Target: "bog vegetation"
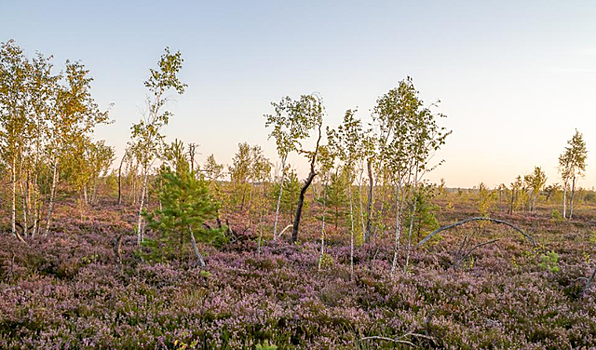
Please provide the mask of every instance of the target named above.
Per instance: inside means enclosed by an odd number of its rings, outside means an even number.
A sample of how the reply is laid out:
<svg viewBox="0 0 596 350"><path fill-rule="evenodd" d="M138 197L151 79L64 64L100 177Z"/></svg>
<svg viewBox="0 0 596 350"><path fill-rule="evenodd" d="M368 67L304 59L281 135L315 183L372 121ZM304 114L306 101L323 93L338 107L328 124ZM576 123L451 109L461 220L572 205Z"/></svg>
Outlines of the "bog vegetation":
<svg viewBox="0 0 596 350"><path fill-rule="evenodd" d="M596 309L593 289L596 234L596 192L581 187L589 153L582 134L577 130L559 156L559 179L548 179L540 166L493 189L482 183L471 189L456 189L429 182L425 176L443 163L434 156L452 134L443 125L437 102L426 104L409 76L378 98L370 116L349 105L339 126L328 125L324 101L320 95L286 96L263 110L264 133L276 144L277 159L268 159L259 145L241 144L227 167L210 154L201 165L196 144L168 140L162 130L174 116L168 109L169 97L183 94L187 85L178 78L184 62L181 53L167 49L148 72L146 106L138 122L131 126L130 140L122 158L116 161L114 148L92 138L96 126L110 123L109 110L102 110L92 97L92 77L82 62L70 61L57 68L51 56L27 56L13 40L0 46L0 155L2 214L0 244L0 348L246 349L509 348L552 349L596 347ZM301 178L288 156L294 154L307 158L307 177Z"/></svg>

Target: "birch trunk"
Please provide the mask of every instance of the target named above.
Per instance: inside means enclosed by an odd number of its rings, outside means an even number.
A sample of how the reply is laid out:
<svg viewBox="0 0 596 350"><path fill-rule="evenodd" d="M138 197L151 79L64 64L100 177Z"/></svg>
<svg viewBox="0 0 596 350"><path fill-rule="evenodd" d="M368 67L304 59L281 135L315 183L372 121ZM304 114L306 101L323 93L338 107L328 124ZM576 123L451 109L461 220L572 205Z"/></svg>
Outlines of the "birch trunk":
<svg viewBox="0 0 596 350"><path fill-rule="evenodd" d="M281 170L280 186L279 193L277 201L275 217L274 222L274 231L273 238L275 242L277 239L277 231L278 227L279 213L282 196L283 186L285 175L285 167L286 157L285 157L283 158L282 159Z"/></svg>
<svg viewBox="0 0 596 350"><path fill-rule="evenodd" d="M408 269L411 248L412 234L413 230L414 216L416 213L417 205L416 192L417 188L418 174L418 165L416 165L416 169L414 179L414 186L412 191L414 195L413 199L414 203L411 211L409 227L408 232L408 243L406 255L406 260L404 268L404 273L407 273L407 267Z"/></svg>
<svg viewBox="0 0 596 350"><path fill-rule="evenodd" d="M350 234L350 274L352 281L354 278L354 265L353 261L354 251L354 226L353 211L352 186L351 182L349 180L348 183L348 190L350 206L350 221L351 225Z"/></svg>
<svg viewBox="0 0 596 350"><path fill-rule="evenodd" d="M318 269L320 272L322 265L322 260L324 255L325 239L325 233L326 211L327 210L326 203L326 196L329 177L329 171L326 175L323 192L323 212L322 216L321 237L321 242L320 255L318 263Z"/></svg>
<svg viewBox="0 0 596 350"><path fill-rule="evenodd" d="M367 207L367 218L365 235L364 240L368 243L371 237L372 224L371 215L372 217L373 197L373 189L374 187L372 169L372 163L370 159L367 162L367 166L369 182L368 200Z"/></svg>
<svg viewBox="0 0 596 350"><path fill-rule="evenodd" d="M16 237L17 234L16 229L16 156L13 156L12 163L11 171L12 191L12 195L11 218L11 227L12 235Z"/></svg>
<svg viewBox="0 0 596 350"><path fill-rule="evenodd" d="M565 181L564 186L563 204L563 218L567 218L566 214L567 196L567 184Z"/></svg>
<svg viewBox="0 0 596 350"><path fill-rule="evenodd" d="M144 207L144 203L147 184L148 172L148 171L145 167L143 178L143 184L141 189L141 193L139 209L138 213L137 236L137 241L138 245L140 245L143 239L143 221L142 214Z"/></svg>
<svg viewBox="0 0 596 350"><path fill-rule="evenodd" d="M58 161L55 161L53 172L52 185L51 184L50 197L48 207L48 212L47 216L45 234L47 235L49 232L51 224L52 215L54 204L55 193L59 175L58 170L59 165Z"/></svg>
<svg viewBox="0 0 596 350"><path fill-rule="evenodd" d="M401 193L401 185L402 187L401 180L398 183L396 197L396 204L395 202L396 210L395 233L394 249L394 253L391 270L391 277L393 277L397 265L397 261L399 248L399 244L401 237L401 203L400 199Z"/></svg>
<svg viewBox="0 0 596 350"><path fill-rule="evenodd" d="M575 185L576 181L576 177L574 176L572 180L572 186L570 200L570 210L569 219L572 219L574 206Z"/></svg>
<svg viewBox="0 0 596 350"><path fill-rule="evenodd" d="M122 168L126 155L126 153L125 153L122 158L118 169L118 205L121 205L122 203L121 181L121 174Z"/></svg>
<svg viewBox="0 0 596 350"><path fill-rule="evenodd" d="M364 215L362 199L362 192L363 172L364 170L362 166L360 170L360 171L358 187L359 203L360 213L360 220L362 236L366 235L365 234L365 228Z"/></svg>

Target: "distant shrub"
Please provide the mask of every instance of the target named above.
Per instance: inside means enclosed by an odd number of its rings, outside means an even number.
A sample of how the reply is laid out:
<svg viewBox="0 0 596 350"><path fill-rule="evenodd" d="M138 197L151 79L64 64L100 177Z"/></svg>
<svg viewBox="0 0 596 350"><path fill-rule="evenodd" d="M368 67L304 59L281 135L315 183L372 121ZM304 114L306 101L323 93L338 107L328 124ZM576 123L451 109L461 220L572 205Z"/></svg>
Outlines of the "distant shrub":
<svg viewBox="0 0 596 350"><path fill-rule="evenodd" d="M330 255L326 253L322 253L324 254L320 257L319 256L320 264L321 268L324 269L329 268L333 265L334 261L333 257Z"/></svg>
<svg viewBox="0 0 596 350"><path fill-rule="evenodd" d="M551 213L551 217L553 221L560 222L564 220L564 219L558 209L553 209Z"/></svg>

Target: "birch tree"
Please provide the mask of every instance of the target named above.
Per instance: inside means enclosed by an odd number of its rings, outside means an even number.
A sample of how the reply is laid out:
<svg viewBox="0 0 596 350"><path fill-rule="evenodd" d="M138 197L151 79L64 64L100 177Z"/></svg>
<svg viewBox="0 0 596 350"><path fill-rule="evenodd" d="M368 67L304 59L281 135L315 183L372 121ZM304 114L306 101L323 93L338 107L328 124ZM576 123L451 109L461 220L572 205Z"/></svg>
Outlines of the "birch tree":
<svg viewBox="0 0 596 350"><path fill-rule="evenodd" d="M17 208L17 173L19 169L25 139L24 134L27 123L27 79L28 63L21 48L12 40L2 44L0 48L0 126L1 156L6 166L10 169L11 203L10 217L12 236L17 236L16 224Z"/></svg>
<svg viewBox="0 0 596 350"><path fill-rule="evenodd" d="M573 209L576 183L578 178L583 177L585 174L587 154L586 144L581 133L576 129L572 138L568 141L568 145L565 149L564 153L559 156L559 171L562 177L564 194L563 199L563 217L570 219L573 217ZM569 216L567 217L567 192L570 185L571 187L571 193L569 201Z"/></svg>
<svg viewBox="0 0 596 350"><path fill-rule="evenodd" d="M525 181L530 191L528 195L529 203L529 208L531 212L534 212L536 208L537 200L543 188L546 183L547 179L545 172L539 167L535 167L533 173L525 176Z"/></svg>
<svg viewBox="0 0 596 350"><path fill-rule="evenodd" d="M57 92L56 101L56 112L52 114L49 133L48 152L52 168L52 178L46 225L46 234L49 232L58 182L60 162L75 151L81 139L88 138L93 132L96 125L110 123L108 111L101 111L91 94L91 83L94 79L89 76L89 72L81 62L73 62L67 61L64 82Z"/></svg>
<svg viewBox="0 0 596 350"><path fill-rule="evenodd" d="M319 165L319 171L323 176L323 191L322 196L319 200L323 207L321 219L320 249L320 253L318 261L318 269L320 272L325 254L325 230L327 211L327 196L329 180L331 172L334 166L335 159L335 155L332 151L329 146L321 146L319 150L319 155L317 162Z"/></svg>
<svg viewBox="0 0 596 350"><path fill-rule="evenodd" d="M132 143L139 151L142 176L142 181L138 214L137 231L137 242L140 246L143 239L143 213L147 191L149 171L154 161L159 155L160 147L163 141L161 130L168 123L172 113L164 109L168 101L167 93L172 90L179 94L183 94L187 85L181 82L178 77L183 61L180 51L172 53L167 46L158 63L157 69L150 69L150 78L143 83L149 92L146 103L147 109L139 123L132 125Z"/></svg>
<svg viewBox="0 0 596 350"><path fill-rule="evenodd" d="M362 140L363 133L362 122L354 117L356 110L347 110L344 116L342 124L335 130L327 128L328 138L329 142L338 158L342 163L348 177L347 185L348 189L348 195L350 212L349 216L350 220L350 272L353 279L354 268L353 264L354 248L354 205L352 189L353 185L355 169L355 164L362 158L362 154L364 147Z"/></svg>
<svg viewBox="0 0 596 350"><path fill-rule="evenodd" d="M415 193L419 182L427 172L433 170L436 166L430 166L429 163L435 153L445 142L446 137L451 133L438 125L437 119L445 115L434 113L431 109L435 104L425 107L414 86L412 79L408 78L400 82L397 88L391 90L377 100L377 104L374 109L373 117L380 129L379 144L382 162L392 172L395 191L395 231L394 250L391 274L395 272L402 230L402 223L401 219L403 204L408 194L404 190L407 186L410 190L410 195ZM409 223L407 251L405 269L408 265L413 226L412 218ZM411 210L416 213L416 200Z"/></svg>

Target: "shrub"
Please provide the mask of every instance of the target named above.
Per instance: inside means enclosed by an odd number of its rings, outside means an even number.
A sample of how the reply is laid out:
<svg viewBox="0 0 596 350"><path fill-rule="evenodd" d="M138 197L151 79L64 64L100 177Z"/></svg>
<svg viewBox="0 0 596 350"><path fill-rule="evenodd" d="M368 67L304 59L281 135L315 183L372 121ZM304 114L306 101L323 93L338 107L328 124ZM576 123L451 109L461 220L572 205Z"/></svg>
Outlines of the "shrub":
<svg viewBox="0 0 596 350"><path fill-rule="evenodd" d="M556 252L552 251L548 251L540 256L540 261L539 265L540 267L553 273L560 271L560 268L558 264L559 259L559 255Z"/></svg>

